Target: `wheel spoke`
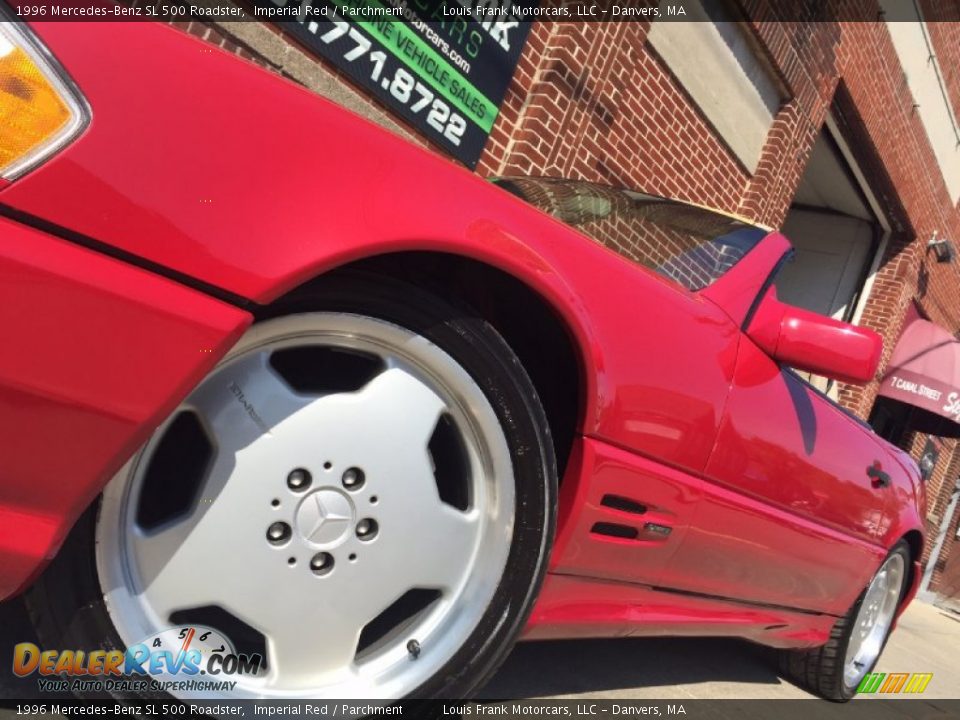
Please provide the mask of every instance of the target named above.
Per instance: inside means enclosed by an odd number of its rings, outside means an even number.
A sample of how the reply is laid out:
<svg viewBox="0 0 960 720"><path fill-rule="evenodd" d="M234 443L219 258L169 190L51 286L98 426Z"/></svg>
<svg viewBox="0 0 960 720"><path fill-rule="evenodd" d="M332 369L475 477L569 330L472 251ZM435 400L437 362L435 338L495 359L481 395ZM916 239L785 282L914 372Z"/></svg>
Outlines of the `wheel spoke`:
<svg viewBox="0 0 960 720"><path fill-rule="evenodd" d="M423 529L411 542L407 572L411 585L450 592L456 589L456 585L463 580L463 568L470 566L474 555L478 550L480 523L476 513L464 513L439 503L437 507L423 518Z"/></svg>
<svg viewBox="0 0 960 720"><path fill-rule="evenodd" d="M401 443L414 447L425 448L446 405L440 397L410 372L400 367L390 367L375 378L359 393L358 399L365 407L365 413L374 426L395 437Z"/></svg>
<svg viewBox="0 0 960 720"><path fill-rule="evenodd" d="M265 436L269 437L282 425L311 403L315 399L296 394L283 380L270 365L268 352L261 352L242 359L217 372L212 381L205 384L191 395L187 402L205 420L219 447L224 450L238 450Z"/></svg>
<svg viewBox="0 0 960 720"><path fill-rule="evenodd" d="M441 501L427 447L441 414L447 409L444 401L404 368L392 367L379 375L356 398L366 422L367 440L381 451L369 461L370 477L388 482L389 502L382 503L376 511L383 539L371 551L371 563L384 563L378 576L386 595L397 597L414 587L451 590L463 580L465 568L469 567L477 549L481 525L479 514L461 512Z"/></svg>
<svg viewBox="0 0 960 720"><path fill-rule="evenodd" d="M173 611L215 604L226 608L247 598L246 581L253 564L269 554L270 549L265 539L266 528L244 528L239 532L234 531L236 520L249 510L251 491L257 490L236 471L233 457L219 452L189 515L173 521L157 530L148 532L134 526L131 540L142 586L141 590L166 622Z"/></svg>
<svg viewBox="0 0 960 720"><path fill-rule="evenodd" d="M282 678L283 686L293 688L344 681L352 671L359 638L362 627L353 618L338 616L327 611L321 614L297 620L289 616L282 626L266 629L269 673L265 681L267 685L275 685Z"/></svg>
<svg viewBox="0 0 960 720"><path fill-rule="evenodd" d="M131 540L134 544L142 585L141 591L164 623L169 622L171 614L178 610L214 604L224 593L223 581L203 570L214 557L216 539L209 531L214 528L213 523L189 518L152 534L139 534Z"/></svg>

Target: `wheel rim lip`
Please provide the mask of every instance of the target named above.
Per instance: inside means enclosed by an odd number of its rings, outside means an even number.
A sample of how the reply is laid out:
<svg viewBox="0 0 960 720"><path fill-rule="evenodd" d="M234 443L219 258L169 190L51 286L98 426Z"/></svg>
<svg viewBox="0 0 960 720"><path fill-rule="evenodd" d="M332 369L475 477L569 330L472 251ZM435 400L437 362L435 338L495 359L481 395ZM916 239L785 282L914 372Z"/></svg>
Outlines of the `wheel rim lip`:
<svg viewBox="0 0 960 720"><path fill-rule="evenodd" d="M885 561L872 580L865 593L851 628L844 661L844 684L850 690L856 689L863 678L874 666L880 655L886 638L895 618L905 575L906 564L901 554L893 554Z"/></svg>
<svg viewBox="0 0 960 720"><path fill-rule="evenodd" d="M419 672L398 678L394 662L386 664L383 671L350 688L341 685L286 691L280 688L244 687L240 681L230 697L397 697L415 690L445 664L475 630L503 576L513 532L515 493L512 462L508 443L496 414L480 387L452 357L430 341L394 324L364 316L345 313L310 313L299 318L321 318L327 329L267 336L271 325L285 322L283 318L254 326L115 477L104 492L96 527L96 563L108 612L122 640L129 645L173 624L160 622L155 613L142 606L136 569L130 562L129 533L135 515L137 482L142 481L144 468L167 426L182 409L191 407L190 400L216 374L242 356L304 344L320 344L370 352L373 345L408 362L442 396L474 461L479 461L481 472L473 471L475 497L493 501L480 510L484 520L472 561L485 558L484 567L495 579L484 583L476 580L483 575L471 565L449 602L444 596L420 618L418 627L425 631L420 638L431 638L448 631L460 640L446 643L446 656L429 663L418 662ZM369 335L372 322L395 342L383 342L383 337ZM438 376L430 361L443 360L443 374ZM417 339L416 347L396 344L400 339ZM367 332L358 332L357 323L367 328ZM139 607L139 613L131 617L130 610Z"/></svg>

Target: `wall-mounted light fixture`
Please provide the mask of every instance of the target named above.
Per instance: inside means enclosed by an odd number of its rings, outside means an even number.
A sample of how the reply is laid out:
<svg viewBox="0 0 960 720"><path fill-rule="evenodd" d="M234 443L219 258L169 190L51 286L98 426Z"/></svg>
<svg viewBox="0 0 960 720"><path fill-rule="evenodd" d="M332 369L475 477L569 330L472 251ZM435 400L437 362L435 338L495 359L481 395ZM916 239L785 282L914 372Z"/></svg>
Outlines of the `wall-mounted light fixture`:
<svg viewBox="0 0 960 720"><path fill-rule="evenodd" d="M956 255L956 251L949 239L945 238L937 239L937 232L934 230L934 234L928 243L928 247L933 249L938 263L948 263L952 262Z"/></svg>

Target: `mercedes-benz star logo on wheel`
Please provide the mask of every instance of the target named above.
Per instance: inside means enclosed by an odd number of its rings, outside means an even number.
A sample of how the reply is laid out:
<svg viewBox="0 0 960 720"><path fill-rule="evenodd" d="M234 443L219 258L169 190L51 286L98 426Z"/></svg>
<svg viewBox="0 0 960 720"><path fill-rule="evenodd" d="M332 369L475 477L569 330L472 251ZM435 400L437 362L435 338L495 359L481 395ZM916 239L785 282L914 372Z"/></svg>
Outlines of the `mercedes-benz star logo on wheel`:
<svg viewBox="0 0 960 720"><path fill-rule="evenodd" d="M325 545L336 542L346 533L352 524L353 508L350 500L338 491L331 489L319 489L305 498L298 509L296 520L298 529L304 540L315 545Z"/></svg>

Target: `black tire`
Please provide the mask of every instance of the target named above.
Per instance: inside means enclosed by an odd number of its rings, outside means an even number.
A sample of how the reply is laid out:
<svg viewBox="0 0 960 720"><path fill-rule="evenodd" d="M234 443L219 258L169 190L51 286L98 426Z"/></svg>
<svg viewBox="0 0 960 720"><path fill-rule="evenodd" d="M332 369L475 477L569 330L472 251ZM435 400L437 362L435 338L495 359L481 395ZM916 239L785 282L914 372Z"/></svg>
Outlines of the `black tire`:
<svg viewBox="0 0 960 720"><path fill-rule="evenodd" d="M263 312L260 319L317 311L356 313L395 323L426 337L453 357L476 381L494 408L510 447L516 483L514 531L506 567L493 599L473 633L444 667L409 696L417 698L462 698L470 695L488 680L508 654L523 627L541 586L554 534L557 498L557 467L548 422L534 387L515 354L493 327L471 311L411 285L379 277L354 275L334 277ZM95 503L75 527L56 558L25 597L40 642L47 648L124 649L107 611L97 575L94 537L99 503Z"/></svg>
<svg viewBox="0 0 960 720"><path fill-rule="evenodd" d="M866 588L846 615L838 620L831 632L828 642L820 647L809 650L779 650L779 669L784 677L826 699L837 702L847 702L855 696L857 687L847 686L844 680L844 663L855 620L865 594ZM890 552L884 562L896 553L903 557L906 569L900 591L900 603L909 585L909 569L911 565L910 549L906 541L900 541ZM889 629L882 643L884 648L890 636ZM876 661L865 672L872 672Z"/></svg>

